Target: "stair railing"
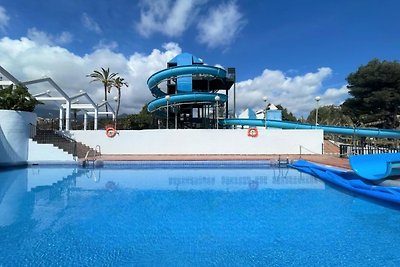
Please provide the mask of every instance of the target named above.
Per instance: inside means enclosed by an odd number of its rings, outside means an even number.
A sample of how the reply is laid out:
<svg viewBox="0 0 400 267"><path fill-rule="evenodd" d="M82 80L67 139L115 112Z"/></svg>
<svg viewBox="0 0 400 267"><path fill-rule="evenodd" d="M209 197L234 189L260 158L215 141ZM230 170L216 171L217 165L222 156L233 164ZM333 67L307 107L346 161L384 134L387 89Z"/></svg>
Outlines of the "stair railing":
<svg viewBox="0 0 400 267"><path fill-rule="evenodd" d="M94 168L95 164L96 160L97 160L97 156L101 156L101 149L100 145L96 145L95 149L94 150L90 149L88 150L82 163L83 167L86 167L88 164L90 159L89 158L90 153L92 152L91 163L92 161L92 165Z"/></svg>

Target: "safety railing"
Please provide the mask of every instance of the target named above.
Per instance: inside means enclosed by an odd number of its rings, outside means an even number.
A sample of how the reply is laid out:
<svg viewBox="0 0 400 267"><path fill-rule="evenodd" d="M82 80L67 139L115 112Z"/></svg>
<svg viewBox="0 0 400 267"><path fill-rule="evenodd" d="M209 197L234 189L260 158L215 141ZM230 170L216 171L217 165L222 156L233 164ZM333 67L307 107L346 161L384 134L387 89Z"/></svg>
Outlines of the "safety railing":
<svg viewBox="0 0 400 267"><path fill-rule="evenodd" d="M93 167L95 167L95 164L97 160L98 155L99 156L101 156L101 149L100 145L96 145L95 149L90 149L88 150L82 163L82 166L85 167L86 167L90 165L89 163L91 162Z"/></svg>
<svg viewBox="0 0 400 267"><path fill-rule="evenodd" d="M347 157L351 155L360 155L373 154L394 153L398 153L400 152L400 148L386 147L380 147L367 145L363 146L360 146L348 144L341 144L339 147L340 153L340 157Z"/></svg>

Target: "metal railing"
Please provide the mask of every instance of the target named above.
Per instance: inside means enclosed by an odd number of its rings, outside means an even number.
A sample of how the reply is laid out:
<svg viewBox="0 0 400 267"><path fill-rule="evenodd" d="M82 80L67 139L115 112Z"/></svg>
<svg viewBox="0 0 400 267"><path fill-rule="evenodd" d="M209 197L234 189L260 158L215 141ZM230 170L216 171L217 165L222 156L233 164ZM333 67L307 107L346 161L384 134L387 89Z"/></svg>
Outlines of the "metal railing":
<svg viewBox="0 0 400 267"><path fill-rule="evenodd" d="M88 166L90 161L92 162L92 166L95 167L95 163L97 159L97 156L101 156L101 149L100 145L96 145L95 149L90 149L88 150L82 163L83 168L84 167ZM91 160L89 157L92 152L92 155Z"/></svg>
<svg viewBox="0 0 400 267"><path fill-rule="evenodd" d="M369 146L371 145L360 146L348 144L341 144L339 147L340 153L340 157L347 157L351 155L360 155L373 154L394 153L398 153L400 152L400 148L387 147Z"/></svg>

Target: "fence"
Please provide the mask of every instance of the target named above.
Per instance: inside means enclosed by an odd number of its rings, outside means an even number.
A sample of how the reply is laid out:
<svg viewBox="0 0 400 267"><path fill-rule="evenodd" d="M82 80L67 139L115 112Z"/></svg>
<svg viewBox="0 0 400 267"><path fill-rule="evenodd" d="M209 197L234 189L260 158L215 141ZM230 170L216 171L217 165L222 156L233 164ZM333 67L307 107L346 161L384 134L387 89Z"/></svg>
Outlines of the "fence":
<svg viewBox="0 0 400 267"><path fill-rule="evenodd" d="M347 157L350 155L359 155L372 154L393 153L399 153L400 149L400 148L386 147L380 147L368 145L362 146L352 145L346 144L342 144L339 146L340 152L340 157Z"/></svg>

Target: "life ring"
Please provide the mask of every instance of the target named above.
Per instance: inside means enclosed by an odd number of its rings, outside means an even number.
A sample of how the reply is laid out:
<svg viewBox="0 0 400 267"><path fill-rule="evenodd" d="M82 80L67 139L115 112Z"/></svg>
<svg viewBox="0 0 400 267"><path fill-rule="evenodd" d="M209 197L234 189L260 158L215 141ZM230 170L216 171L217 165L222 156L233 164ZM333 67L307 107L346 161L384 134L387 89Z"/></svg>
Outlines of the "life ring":
<svg viewBox="0 0 400 267"><path fill-rule="evenodd" d="M116 136L117 132L115 128L113 127L107 127L106 130L106 136L110 138L112 138Z"/></svg>
<svg viewBox="0 0 400 267"><path fill-rule="evenodd" d="M257 137L258 135L258 129L256 128L249 128L247 132L247 135L250 137Z"/></svg>

